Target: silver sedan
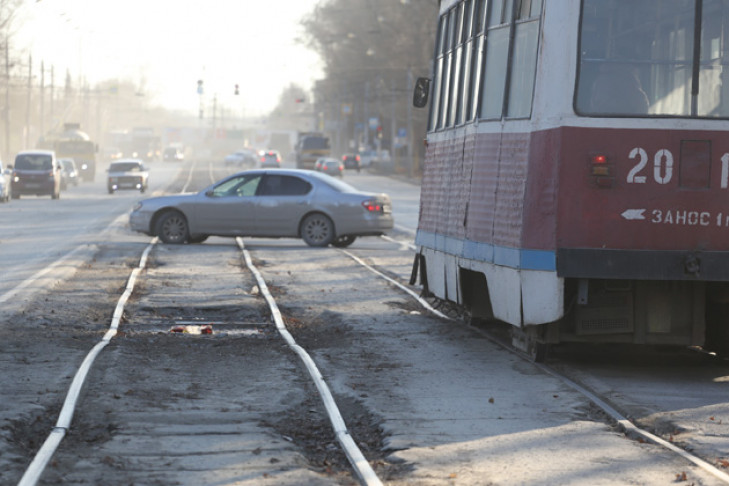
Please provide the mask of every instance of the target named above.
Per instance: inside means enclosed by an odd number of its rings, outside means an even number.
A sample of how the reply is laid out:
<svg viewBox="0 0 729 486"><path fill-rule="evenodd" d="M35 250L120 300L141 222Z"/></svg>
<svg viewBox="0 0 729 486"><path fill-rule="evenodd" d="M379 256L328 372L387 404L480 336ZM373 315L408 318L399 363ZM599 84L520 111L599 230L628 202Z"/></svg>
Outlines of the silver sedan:
<svg viewBox="0 0 729 486"><path fill-rule="evenodd" d="M309 246L348 246L359 236L374 236L383 234L394 227L390 199L387 194L362 192L349 185L330 176L312 171L275 169L271 170L251 170L238 173L217 182L198 193L157 197L140 201L130 213L130 225L133 230L160 238L164 242L173 244L202 242L209 236L285 237L302 238Z"/></svg>

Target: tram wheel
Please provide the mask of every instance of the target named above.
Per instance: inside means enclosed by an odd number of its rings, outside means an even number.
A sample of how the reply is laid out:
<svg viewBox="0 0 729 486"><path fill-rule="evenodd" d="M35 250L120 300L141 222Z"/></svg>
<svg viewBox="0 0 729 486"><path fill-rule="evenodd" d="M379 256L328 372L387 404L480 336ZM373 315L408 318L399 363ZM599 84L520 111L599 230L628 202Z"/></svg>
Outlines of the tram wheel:
<svg viewBox="0 0 729 486"><path fill-rule="evenodd" d="M725 356L729 355L729 317L729 303L714 301L707 299L706 308L706 328L704 349Z"/></svg>
<svg viewBox="0 0 729 486"><path fill-rule="evenodd" d="M524 353L533 361L537 363L543 363L547 358L549 347L548 343L544 342L540 339L540 333L541 329L535 328L533 325L525 328L512 327L511 332L512 342L512 346L516 349Z"/></svg>

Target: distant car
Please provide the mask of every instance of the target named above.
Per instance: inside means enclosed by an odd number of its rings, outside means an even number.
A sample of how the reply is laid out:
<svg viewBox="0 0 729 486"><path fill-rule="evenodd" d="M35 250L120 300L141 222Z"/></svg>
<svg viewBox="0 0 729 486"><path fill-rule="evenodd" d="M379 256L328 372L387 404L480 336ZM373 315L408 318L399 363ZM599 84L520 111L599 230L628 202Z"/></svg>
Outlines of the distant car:
<svg viewBox="0 0 729 486"><path fill-rule="evenodd" d="M359 172L361 168L360 159L359 155L355 154L344 154L342 157L342 161L344 165L345 169L354 169Z"/></svg>
<svg viewBox="0 0 729 486"><path fill-rule="evenodd" d="M252 168L256 166L257 157L255 151L248 149L243 149L235 152L224 157L224 161L225 165L232 165L242 167L248 167Z"/></svg>
<svg viewBox="0 0 729 486"><path fill-rule="evenodd" d="M332 176L339 177L343 177L344 169L344 164L340 160L333 158L322 158L317 161L315 166L315 170Z"/></svg>
<svg viewBox="0 0 729 486"><path fill-rule="evenodd" d="M113 160L115 160L123 157L123 154L120 148L116 147L107 147L102 152L104 159Z"/></svg>
<svg viewBox="0 0 729 486"><path fill-rule="evenodd" d="M178 162L184 160L184 153L180 148L176 147L166 147L163 152L163 161L169 161Z"/></svg>
<svg viewBox="0 0 729 486"><path fill-rule="evenodd" d="M126 189L139 190L142 194L147 190L148 184L148 171L142 160L138 159L122 159L110 164L107 177L107 190L111 194L118 190Z"/></svg>
<svg viewBox="0 0 729 486"><path fill-rule="evenodd" d="M260 152L260 168L281 168L281 157L278 151L272 150L268 150Z"/></svg>
<svg viewBox="0 0 729 486"><path fill-rule="evenodd" d="M79 182L79 174L75 164L74 160L70 158L60 158L59 161L61 165L61 189L64 190L70 185L77 186Z"/></svg>
<svg viewBox="0 0 729 486"><path fill-rule="evenodd" d="M388 195L360 191L343 182L315 171L288 169L264 170L259 169L240 172L223 179L195 194L185 194L144 199L135 206L130 215L130 225L132 230L158 237L165 243L175 244L203 242L210 235L230 237L244 236L248 237L301 238L310 246L348 246L359 236L373 236L380 235L393 228L391 202Z"/></svg>
<svg viewBox="0 0 729 486"><path fill-rule="evenodd" d="M11 196L11 184L12 170L6 167L4 167L2 161L0 161L0 202L8 202Z"/></svg>
<svg viewBox="0 0 729 486"><path fill-rule="evenodd" d="M44 150L29 150L20 152L16 156L12 175L11 186L12 198L17 199L22 195L50 195L52 199L58 199L60 195L61 175L61 168L54 151Z"/></svg>

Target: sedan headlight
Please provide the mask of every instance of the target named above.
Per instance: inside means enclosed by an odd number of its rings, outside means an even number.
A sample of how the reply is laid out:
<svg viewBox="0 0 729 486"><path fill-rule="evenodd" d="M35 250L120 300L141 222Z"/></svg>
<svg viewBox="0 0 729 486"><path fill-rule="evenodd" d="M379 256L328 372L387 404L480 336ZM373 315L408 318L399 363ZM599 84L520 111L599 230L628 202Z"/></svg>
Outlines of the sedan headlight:
<svg viewBox="0 0 729 486"><path fill-rule="evenodd" d="M143 204L142 202L138 202L133 206L132 211L135 212L141 210L142 206L143 208Z"/></svg>

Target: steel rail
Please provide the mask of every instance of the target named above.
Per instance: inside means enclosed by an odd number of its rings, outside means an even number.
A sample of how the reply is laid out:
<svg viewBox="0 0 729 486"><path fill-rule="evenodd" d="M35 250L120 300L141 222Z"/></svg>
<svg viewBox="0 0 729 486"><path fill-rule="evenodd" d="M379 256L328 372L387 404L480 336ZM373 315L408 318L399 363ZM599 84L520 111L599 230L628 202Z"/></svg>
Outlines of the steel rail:
<svg viewBox="0 0 729 486"><path fill-rule="evenodd" d="M132 270L125 289L116 306L109 328L100 342L96 344L88 354L77 371L73 379L56 423L46 440L38 451L17 486L32 486L36 485L47 465L71 426L73 415L83 386L93 363L98 355L109 343L116 334L127 301L133 292L137 277L146 266L149 253L158 240L154 238L144 251L136 268Z"/></svg>
<svg viewBox="0 0 729 486"><path fill-rule="evenodd" d="M351 436L344 421L328 386L316 365L307 352L297 344L295 340L286 327L279 309L261 274L254 265L248 251L245 247L242 238L238 237L236 241L243 254L246 265L256 278L260 292L265 298L271 310L277 330L292 350L298 355L305 365L320 394L336 436L354 470L362 483L367 486L379 486L383 484L374 471Z"/></svg>

